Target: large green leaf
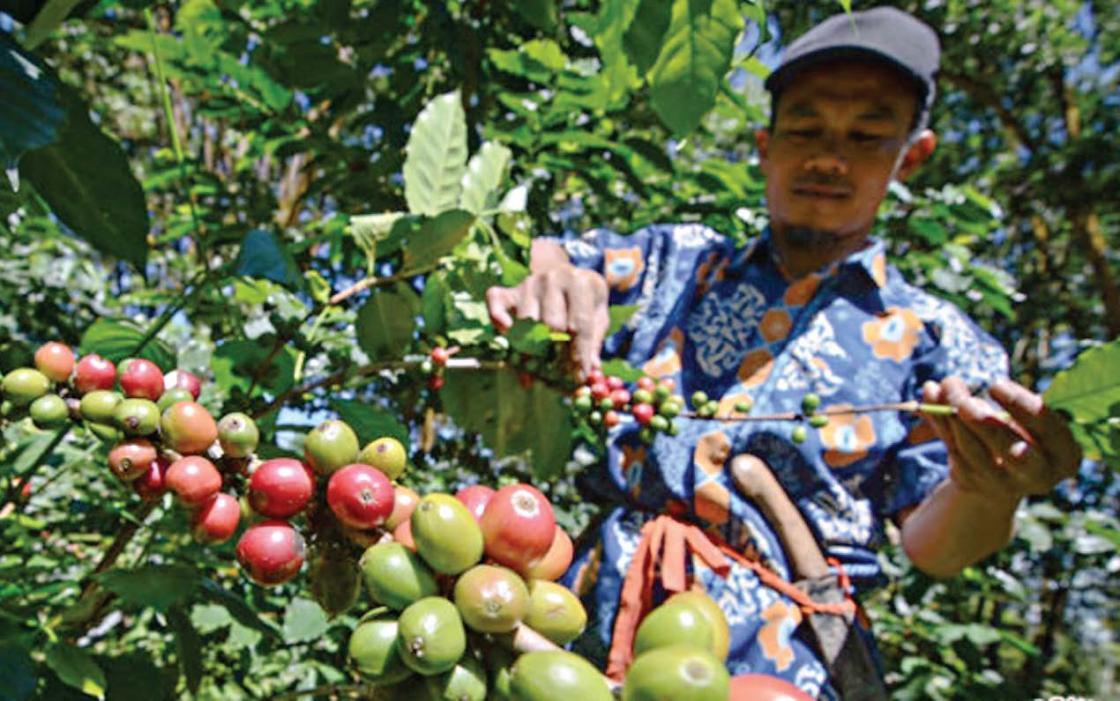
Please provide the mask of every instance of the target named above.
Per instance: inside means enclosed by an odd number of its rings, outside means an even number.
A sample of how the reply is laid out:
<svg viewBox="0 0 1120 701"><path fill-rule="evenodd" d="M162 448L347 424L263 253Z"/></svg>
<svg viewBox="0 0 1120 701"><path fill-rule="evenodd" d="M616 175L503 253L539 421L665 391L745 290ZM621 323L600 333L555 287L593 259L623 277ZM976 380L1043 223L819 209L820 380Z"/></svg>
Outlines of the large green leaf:
<svg viewBox="0 0 1120 701"><path fill-rule="evenodd" d="M652 106L664 124L678 136L686 135L695 129L714 104L720 87L730 67L736 41L744 25L735 0L674 0L671 20L660 55L650 74Z"/></svg>
<svg viewBox="0 0 1120 701"><path fill-rule="evenodd" d="M234 267L234 273L250 277L267 279L290 288L303 288L303 279L291 254L275 233L261 229L254 229L247 234L242 241Z"/></svg>
<svg viewBox="0 0 1120 701"><path fill-rule="evenodd" d="M44 147L55 140L66 116L66 112L59 100L58 83L53 74L45 64L33 54L25 51L5 32L0 32L0 95L5 96L0 102L0 171L14 164L25 151Z"/></svg>
<svg viewBox="0 0 1120 701"><path fill-rule="evenodd" d="M134 570L113 569L100 574L95 577L104 588L116 594L125 602L135 606L152 608L165 612L194 595L201 583L201 576L197 568L184 565L148 565Z"/></svg>
<svg viewBox="0 0 1120 701"><path fill-rule="evenodd" d="M37 683L36 667L30 655L29 650L12 640L0 640L0 677L4 682L0 687L0 701L25 701L34 693Z"/></svg>
<svg viewBox="0 0 1120 701"><path fill-rule="evenodd" d="M641 0L635 13L633 21L625 33L623 39L627 55L642 74L646 73L655 63L660 53L664 36L670 24L673 0Z"/></svg>
<svg viewBox="0 0 1120 701"><path fill-rule="evenodd" d="M1043 395L1047 405L1070 416L1072 428L1087 457L1115 461L1120 455L1116 447L1120 439L1120 339L1082 352L1071 367L1057 374Z"/></svg>
<svg viewBox="0 0 1120 701"><path fill-rule="evenodd" d="M114 362L118 362L135 354L135 350L147 332L129 321L101 318L88 327L82 336L78 350L81 355L96 353ZM150 360L166 371L176 367L176 356L170 347L161 340L153 338L146 343L139 356Z"/></svg>
<svg viewBox="0 0 1120 701"><path fill-rule="evenodd" d="M284 616L283 635L286 642L291 643L305 642L317 639L325 633L329 625L325 611L314 601L303 598L294 598L286 607Z"/></svg>
<svg viewBox="0 0 1120 701"><path fill-rule="evenodd" d="M167 612L168 621L175 634L176 648L180 669L186 682L187 687L193 696L197 694L201 683L203 671L202 652L202 645L200 635L191 622L189 616L182 607L175 607Z"/></svg>
<svg viewBox="0 0 1120 701"><path fill-rule="evenodd" d="M296 352L289 344L272 353L273 342L270 336L255 340L224 341L218 347L211 358L211 367L216 384L227 390L237 386L246 392L255 383L258 390L263 387L274 394L282 393L293 386Z"/></svg>
<svg viewBox="0 0 1120 701"><path fill-rule="evenodd" d="M356 321L356 333L359 345L372 359L400 358L402 349L411 344L416 315L420 312L418 295L406 284L400 283L390 289L375 289L358 313Z"/></svg>
<svg viewBox="0 0 1120 701"><path fill-rule="evenodd" d="M466 120L458 90L433 99L420 113L413 125L408 141L406 158L403 170L406 200L410 212L433 217L458 206L463 174L466 168L467 152Z"/></svg>
<svg viewBox="0 0 1120 701"><path fill-rule="evenodd" d="M572 428L569 411L560 393L536 381L528 390L521 385L515 372L505 369L494 371L468 370L448 372L446 383L441 395L445 409L459 426L481 434L486 444L499 458L529 452L535 476L544 479L558 475L570 457Z"/></svg>
<svg viewBox="0 0 1120 701"><path fill-rule="evenodd" d="M555 0L520 0L512 4L516 11L528 22L533 26L545 32L551 32L555 30L557 23L557 12Z"/></svg>
<svg viewBox="0 0 1120 701"><path fill-rule="evenodd" d="M407 452L410 441L408 429L399 419L386 410L368 403L341 399L331 399L330 407L337 413L339 418L353 428L362 445L381 437L390 436L403 443Z"/></svg>
<svg viewBox="0 0 1120 701"><path fill-rule="evenodd" d="M403 244L404 254L403 266L399 273L404 275L422 272L441 258L450 254L467 235L476 218L473 214L457 209L452 209L425 221L419 230L409 233Z"/></svg>
<svg viewBox="0 0 1120 701"><path fill-rule="evenodd" d="M367 259L367 270L371 272L378 255L384 255L393 252L386 243L397 224L402 218L410 216L402 212L386 212L354 216L350 218L347 231L366 255Z"/></svg>
<svg viewBox="0 0 1120 701"><path fill-rule="evenodd" d="M45 657L47 665L54 671L63 682L89 695L99 699L105 699L106 679L103 671L86 651L73 645L62 643L56 643L47 650Z"/></svg>
<svg viewBox="0 0 1120 701"><path fill-rule="evenodd" d="M280 633L274 625L259 616L257 612L247 604L243 598L227 590L212 580L204 578L201 583L201 594L206 598L225 607L234 618L241 626L261 632L274 640L280 640Z"/></svg>
<svg viewBox="0 0 1120 701"><path fill-rule="evenodd" d="M497 205L499 189L506 176L512 153L506 146L492 142L486 142L470 160L463 178L460 208L477 215L486 210L492 209Z"/></svg>
<svg viewBox="0 0 1120 701"><path fill-rule="evenodd" d="M65 86L61 92L67 115L67 124L60 132L57 140L48 146L27 152L21 161L20 172L32 184L62 222L79 236L103 252L142 266L147 258L149 219L143 190L133 174L126 156L118 144L90 121L87 106L77 93Z"/></svg>

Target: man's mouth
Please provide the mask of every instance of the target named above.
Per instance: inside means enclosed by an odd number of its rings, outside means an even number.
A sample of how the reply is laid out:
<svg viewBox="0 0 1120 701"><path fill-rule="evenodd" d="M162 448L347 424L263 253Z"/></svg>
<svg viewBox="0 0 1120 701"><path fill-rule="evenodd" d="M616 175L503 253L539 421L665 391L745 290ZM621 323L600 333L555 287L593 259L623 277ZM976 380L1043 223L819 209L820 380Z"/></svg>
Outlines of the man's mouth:
<svg viewBox="0 0 1120 701"><path fill-rule="evenodd" d="M825 199L833 199L838 200L848 198L851 194L851 189L845 186L819 183L803 183L794 186L793 193L798 196Z"/></svg>

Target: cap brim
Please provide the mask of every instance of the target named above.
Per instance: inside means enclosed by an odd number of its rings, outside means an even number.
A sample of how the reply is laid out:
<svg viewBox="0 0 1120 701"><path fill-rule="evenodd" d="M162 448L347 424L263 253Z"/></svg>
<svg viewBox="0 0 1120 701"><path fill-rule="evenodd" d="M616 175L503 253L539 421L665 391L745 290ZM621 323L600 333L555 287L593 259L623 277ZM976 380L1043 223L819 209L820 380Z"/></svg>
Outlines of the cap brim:
<svg viewBox="0 0 1120 701"><path fill-rule="evenodd" d="M799 74L806 70L829 62L850 59L867 59L887 65L910 80L919 92L920 97L924 100L929 95L929 87L925 79L915 73L908 67L887 54L865 46L855 45L825 47L802 56L781 66L767 77L764 83L765 88L773 94L780 92Z"/></svg>

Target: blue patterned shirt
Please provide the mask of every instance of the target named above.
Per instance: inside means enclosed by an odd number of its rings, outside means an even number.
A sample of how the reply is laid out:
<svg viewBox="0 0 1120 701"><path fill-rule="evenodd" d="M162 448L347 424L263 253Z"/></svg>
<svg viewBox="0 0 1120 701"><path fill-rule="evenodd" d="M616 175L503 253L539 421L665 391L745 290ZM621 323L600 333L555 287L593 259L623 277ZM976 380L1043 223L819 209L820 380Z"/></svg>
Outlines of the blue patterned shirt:
<svg viewBox="0 0 1120 701"><path fill-rule="evenodd" d="M790 282L775 261L767 233L741 249L701 224L653 225L626 236L602 229L561 242L574 264L602 272L610 287L610 303L639 306L624 328L607 339L603 355L621 357L650 376L671 379L686 400L698 389L720 402L719 415L733 414L739 402L751 403L753 416L798 411L807 391L821 396L821 409L919 399L924 381L954 375L979 388L1007 374L1007 356L1001 347L953 305L909 285L886 261L884 244L873 239L863 249L821 271ZM637 530L650 511L682 511L739 549L755 553L771 568L789 579L788 563L776 536L755 506L738 493L725 467L734 455L750 452L767 462L806 520L827 556L840 560L858 589L873 586L882 579L875 551L883 543L883 519L920 502L947 474L947 451L920 416L899 411L834 416L799 444L790 439L793 422L731 422L678 418L678 436L659 434L650 446L638 441L636 424L625 421L610 432L605 474L592 481L603 497L623 505L604 525L601 541L578 561L568 581L599 611L591 613L607 642L619 586L638 538ZM781 597L761 591L752 573L740 569L725 581L702 577L734 626L731 669L785 675L812 694L828 687L817 671L794 666L789 637L798 614L764 615ZM737 667L734 641L741 645Z"/></svg>

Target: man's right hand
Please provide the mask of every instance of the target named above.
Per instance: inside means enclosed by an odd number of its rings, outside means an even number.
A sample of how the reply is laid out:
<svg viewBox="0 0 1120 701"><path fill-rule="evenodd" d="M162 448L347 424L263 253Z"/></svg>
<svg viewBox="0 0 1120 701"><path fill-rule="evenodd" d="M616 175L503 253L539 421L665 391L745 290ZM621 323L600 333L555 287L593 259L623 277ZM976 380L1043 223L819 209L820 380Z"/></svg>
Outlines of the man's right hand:
<svg viewBox="0 0 1120 701"><path fill-rule="evenodd" d="M591 371L599 367L601 349L609 324L608 302L609 292L605 278L599 273L573 266L560 246L551 242L534 240L531 254L530 275L514 288L492 287L486 293L489 314L496 328L503 333L518 319L524 318L542 322L554 330L569 333L572 337L570 349L579 380L583 381Z"/></svg>

